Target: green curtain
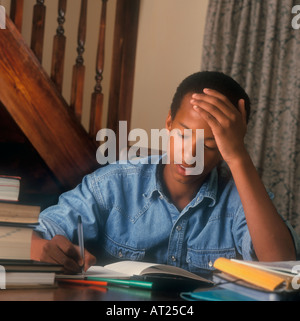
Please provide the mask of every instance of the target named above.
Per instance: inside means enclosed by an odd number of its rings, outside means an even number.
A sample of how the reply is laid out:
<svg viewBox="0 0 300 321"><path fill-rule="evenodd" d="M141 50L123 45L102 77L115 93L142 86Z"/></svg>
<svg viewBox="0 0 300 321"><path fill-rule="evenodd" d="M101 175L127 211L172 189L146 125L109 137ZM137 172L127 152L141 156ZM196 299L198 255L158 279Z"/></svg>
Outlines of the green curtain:
<svg viewBox="0 0 300 321"><path fill-rule="evenodd" d="M245 88L252 101L252 113L245 142L248 150L267 188L271 190L275 196L274 202L281 215L289 221L300 235L300 129L299 125L300 117L300 29L293 29L292 20L297 18L291 9L300 2L289 0L210 0L207 16L202 65L202 70L210 70L221 71L231 76Z"/></svg>

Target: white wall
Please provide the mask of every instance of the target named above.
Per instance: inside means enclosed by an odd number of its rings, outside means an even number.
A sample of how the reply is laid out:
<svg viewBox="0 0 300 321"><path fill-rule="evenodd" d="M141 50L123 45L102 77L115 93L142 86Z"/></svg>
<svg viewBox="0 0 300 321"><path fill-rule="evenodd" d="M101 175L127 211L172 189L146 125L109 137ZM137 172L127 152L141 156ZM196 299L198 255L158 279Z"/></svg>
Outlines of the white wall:
<svg viewBox="0 0 300 321"><path fill-rule="evenodd" d="M187 75L200 70L201 62L202 44L208 0L142 0L138 40L134 94L131 128L142 128L146 130L150 133L151 128L163 128L173 95L178 85Z"/></svg>

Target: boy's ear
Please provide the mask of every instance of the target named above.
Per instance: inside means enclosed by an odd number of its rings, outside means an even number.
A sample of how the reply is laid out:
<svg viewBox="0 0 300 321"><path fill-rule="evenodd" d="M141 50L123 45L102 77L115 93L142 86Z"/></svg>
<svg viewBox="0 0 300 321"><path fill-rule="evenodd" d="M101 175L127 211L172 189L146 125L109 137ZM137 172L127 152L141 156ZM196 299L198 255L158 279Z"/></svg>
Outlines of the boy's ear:
<svg viewBox="0 0 300 321"><path fill-rule="evenodd" d="M167 130L171 131L172 123L171 111L170 110L166 119L165 125L166 129L169 129Z"/></svg>

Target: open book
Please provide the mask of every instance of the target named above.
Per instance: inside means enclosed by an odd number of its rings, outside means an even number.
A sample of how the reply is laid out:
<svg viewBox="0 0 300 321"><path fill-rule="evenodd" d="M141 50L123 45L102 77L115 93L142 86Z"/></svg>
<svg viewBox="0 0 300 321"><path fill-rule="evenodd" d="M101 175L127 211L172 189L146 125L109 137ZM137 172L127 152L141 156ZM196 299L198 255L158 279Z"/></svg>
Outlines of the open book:
<svg viewBox="0 0 300 321"><path fill-rule="evenodd" d="M151 263L134 261L121 261L116 263L115 263L104 266L94 266L89 269L86 273L77 275L57 275L57 278L66 278L81 279L89 277L110 278L129 279L133 276L168 276L184 278L189 280L201 282L205 283L207 286L214 285L212 281L207 279L185 270L181 268L168 265Z"/></svg>

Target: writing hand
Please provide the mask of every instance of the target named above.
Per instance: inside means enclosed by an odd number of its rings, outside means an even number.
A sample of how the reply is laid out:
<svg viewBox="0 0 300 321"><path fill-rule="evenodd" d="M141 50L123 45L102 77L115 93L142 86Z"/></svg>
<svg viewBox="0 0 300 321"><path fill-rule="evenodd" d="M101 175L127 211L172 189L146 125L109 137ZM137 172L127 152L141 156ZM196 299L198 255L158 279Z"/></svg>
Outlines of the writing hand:
<svg viewBox="0 0 300 321"><path fill-rule="evenodd" d="M63 265L65 273L77 273L81 271L83 265L85 272L88 268L96 263L96 258L85 249L85 260L83 263L80 255L80 251L79 247L71 243L68 239L61 235L57 235L50 240L45 240L41 238L35 234L32 240L32 249L31 253L32 259L44 262L50 263L54 263Z"/></svg>
<svg viewBox="0 0 300 321"><path fill-rule="evenodd" d="M239 110L231 103L227 97L214 90L208 89L204 89L204 94L193 94L191 102L195 111L197 112L206 120L212 131L219 150L223 158L228 164L241 156L246 151L244 143L244 137L246 133L246 113L244 101L243 99L239 100L238 105Z"/></svg>

